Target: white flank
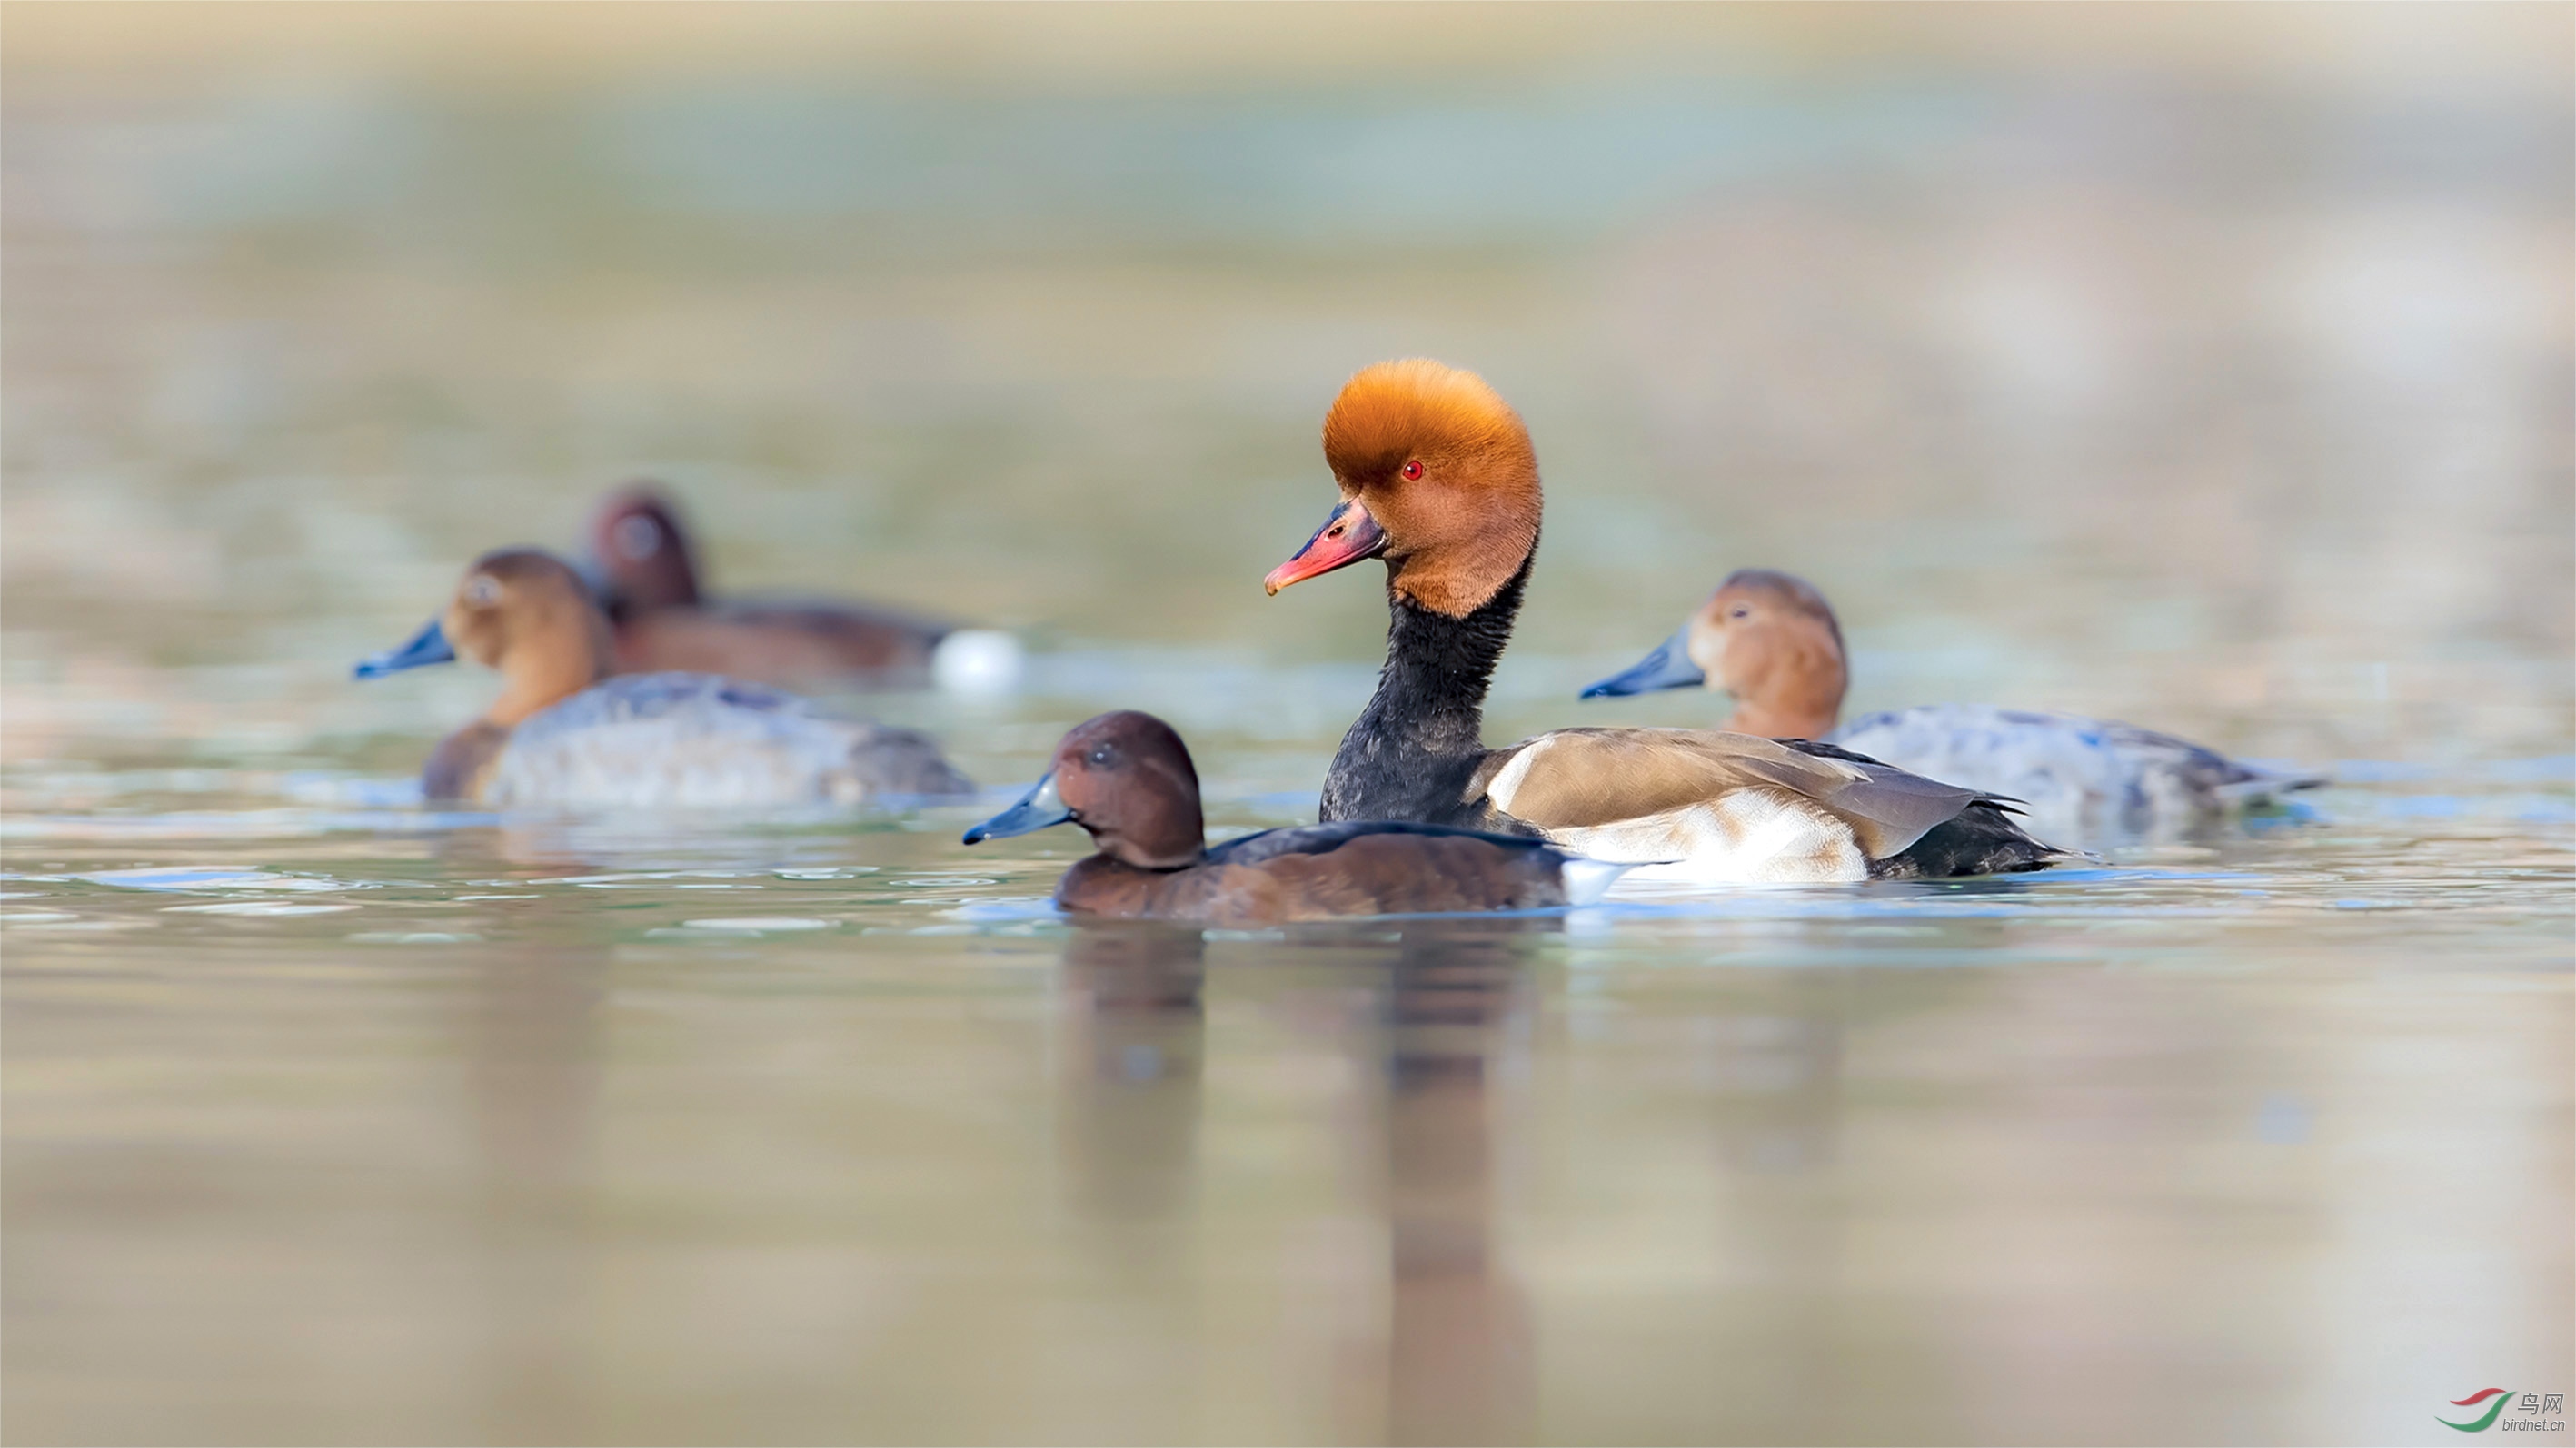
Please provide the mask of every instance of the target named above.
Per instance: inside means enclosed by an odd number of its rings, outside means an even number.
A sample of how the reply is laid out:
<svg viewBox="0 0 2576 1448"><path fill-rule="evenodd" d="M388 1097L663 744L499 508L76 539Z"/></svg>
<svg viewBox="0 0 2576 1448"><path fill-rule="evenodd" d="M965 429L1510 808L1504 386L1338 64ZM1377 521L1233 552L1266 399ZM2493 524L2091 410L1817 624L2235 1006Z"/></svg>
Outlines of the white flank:
<svg viewBox="0 0 2576 1448"><path fill-rule="evenodd" d="M1732 791L1717 799L1606 826L1563 828L1547 832L1554 843L1597 860L1628 863L1637 867L1636 878L1716 883L1849 883L1867 879L1867 861L1848 826L1816 803L1785 789L1755 788Z"/></svg>
<svg viewBox="0 0 2576 1448"><path fill-rule="evenodd" d="M1598 903L1619 878L1637 866L1632 863L1604 861L1582 856L1569 856L1561 868L1562 885L1570 905L1583 906Z"/></svg>
<svg viewBox="0 0 2576 1448"><path fill-rule="evenodd" d="M1486 796L1497 810L1505 814L1511 814L1511 800L1541 755L1550 747L1553 742L1542 737L1517 752L1487 785Z"/></svg>

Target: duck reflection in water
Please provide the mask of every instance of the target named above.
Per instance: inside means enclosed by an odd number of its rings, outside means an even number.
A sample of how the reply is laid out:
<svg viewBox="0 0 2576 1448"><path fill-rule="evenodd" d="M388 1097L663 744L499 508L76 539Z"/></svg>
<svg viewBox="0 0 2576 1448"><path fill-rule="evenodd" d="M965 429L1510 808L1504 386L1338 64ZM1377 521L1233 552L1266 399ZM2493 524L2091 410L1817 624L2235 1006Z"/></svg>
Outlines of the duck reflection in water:
<svg viewBox="0 0 2576 1448"><path fill-rule="evenodd" d="M1384 1003L1387 1098L1383 1146L1393 1291L1388 1329L1387 1439L1397 1443L1529 1441L1534 1431L1534 1335L1528 1301L1496 1244L1494 1167L1500 1114L1491 1087L1529 1043L1511 1024L1527 1007L1528 946L1562 927L1556 920L1430 921L1406 928L1391 966Z"/></svg>
<svg viewBox="0 0 2576 1448"><path fill-rule="evenodd" d="M1059 979L1062 1116L1057 1134L1069 1197L1118 1271L1156 1277L1189 1271L1207 1057L1205 991L1252 997L1302 1031L1321 1018L1336 1051L1360 1051L1363 1109L1338 1113L1351 1177L1383 1224L1384 1265L1355 1275L1385 1283L1385 1315L1336 1316L1343 1344L1332 1353L1350 1437L1399 1443L1527 1441L1533 1431L1533 1332L1529 1307L1494 1242L1497 1111L1488 1084L1510 1073L1500 1055L1528 1048L1511 1021L1526 1009L1530 947L1561 928L1549 917L1462 917L1355 925L1302 924L1262 951L1273 962L1281 946L1329 975L1321 991L1303 971L1282 991L1275 969L1225 970L1226 941L1210 944L1197 928L1156 921L1078 920L1064 947Z"/></svg>
<svg viewBox="0 0 2576 1448"><path fill-rule="evenodd" d="M527 947L481 953L458 1024L469 1044L476 1140L482 1165L483 1276L477 1288L489 1329L479 1334L485 1418L502 1436L561 1441L596 1435L587 1415L597 1387L584 1343L596 1296L594 1227L603 1021L610 951L583 940L576 921L548 917L570 914L549 902L521 918L537 938Z"/></svg>
<svg viewBox="0 0 2576 1448"><path fill-rule="evenodd" d="M1065 944L1059 985L1063 1110L1057 1138L1069 1206L1102 1229L1110 1251L1123 1271L1175 1269L1194 1196L1206 1026L1200 998L1205 945L1199 929L1148 921L1105 921L1080 924Z"/></svg>

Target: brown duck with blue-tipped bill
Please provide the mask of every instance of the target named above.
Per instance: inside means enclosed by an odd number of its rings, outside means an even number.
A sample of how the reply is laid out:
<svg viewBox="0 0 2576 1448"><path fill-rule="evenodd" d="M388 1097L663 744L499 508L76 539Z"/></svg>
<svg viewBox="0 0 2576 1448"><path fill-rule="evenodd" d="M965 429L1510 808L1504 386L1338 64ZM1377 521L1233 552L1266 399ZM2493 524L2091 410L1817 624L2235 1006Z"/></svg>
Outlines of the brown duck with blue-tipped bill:
<svg viewBox="0 0 2576 1448"><path fill-rule="evenodd" d="M686 672L612 676L609 627L588 587L569 565L539 550L516 548L488 552L468 569L443 613L402 646L362 660L355 676L368 680L464 658L500 672L503 690L480 718L449 735L434 751L421 776L426 799L471 801L494 807L733 808L870 802L891 796L961 794L973 788L922 734L829 716L796 696L736 679Z"/></svg>
<svg viewBox="0 0 2576 1448"><path fill-rule="evenodd" d="M2327 783L2324 775L2255 766L2175 736L2111 720L1955 703L1875 713L1837 727L1847 679L1846 652L1836 616L1821 592L1801 578L1764 568L1733 572L1676 633L1634 666L1584 689L1581 698L1617 697L1673 688L1700 688L1733 695L1728 730L1768 736L1822 739L1933 776L2011 797L2024 804L2031 829L2046 838L2072 843L2186 831L2209 825L2235 811L2280 807L2288 794Z"/></svg>
<svg viewBox="0 0 2576 1448"><path fill-rule="evenodd" d="M1344 739L1323 786L1323 820L1398 819L1541 836L1593 858L1656 865L1649 874L1716 882L1826 882L1964 875L2045 868L2062 854L2024 834L2007 814L2011 802L1916 775L1830 745L1705 730L1560 729L1496 750L1481 742L1481 703L1522 601L1540 533L1541 492L1536 455L1519 416L1477 375L1417 358L1373 365L1350 379L1326 415L1322 442L1341 497L1322 529L1264 581L1269 592L1374 557L1385 561L1391 622L1380 686Z"/></svg>
<svg viewBox="0 0 2576 1448"><path fill-rule="evenodd" d="M965 833L967 845L1073 822L1091 834L1098 852L1071 867L1054 894L1067 911L1117 918L1158 918L1230 926L1249 926L1367 916L1547 909L1596 900L1624 868L1578 857L1535 839L1400 822L1346 822L1272 830L1206 848L1198 779L1186 747L1169 725L1149 714L1125 710L1093 718L1064 736L1047 773L1016 805Z"/></svg>

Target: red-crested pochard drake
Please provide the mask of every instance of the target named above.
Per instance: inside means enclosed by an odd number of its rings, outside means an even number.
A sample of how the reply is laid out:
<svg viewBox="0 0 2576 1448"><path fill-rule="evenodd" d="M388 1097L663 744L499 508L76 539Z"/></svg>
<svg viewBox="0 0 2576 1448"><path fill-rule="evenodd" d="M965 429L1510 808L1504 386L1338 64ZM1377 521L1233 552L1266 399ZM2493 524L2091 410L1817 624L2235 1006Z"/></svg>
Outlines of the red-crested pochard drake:
<svg viewBox="0 0 2576 1448"><path fill-rule="evenodd" d="M1952 703L1871 714L1835 728L1847 685L1847 655L1836 616L1821 592L1800 578L1767 569L1737 570L1673 635L1638 664L1581 692L1586 699L1690 686L1731 693L1736 705L1723 728L1766 736L1823 739L1915 771L2022 801L2037 835L2070 842L2166 832L2209 823L2233 809L2272 803L2284 794L2326 783L2321 775L2281 773L2246 764L2189 741L2120 722Z"/></svg>
<svg viewBox="0 0 2576 1448"><path fill-rule="evenodd" d="M1228 926L1250 926L1368 916L1544 909L1593 902L1625 868L1571 854L1532 838L1386 821L1331 823L1266 831L1206 848L1198 779L1188 751L1176 732L1154 715L1122 710L1094 718L1065 735L1048 771L1018 804L964 834L968 845L1072 822L1090 833L1098 852L1073 866L1060 881L1054 899L1068 911L1113 918L1155 918Z"/></svg>
<svg viewBox="0 0 2576 1448"><path fill-rule="evenodd" d="M1021 663L1016 639L999 631L959 628L887 608L816 601L743 599L711 601L701 595L693 547L674 502L656 485L639 481L611 494L593 515L590 552L612 624L617 667L622 673L690 669L779 684L831 681L894 685L930 682L969 692L1000 692L1015 684Z"/></svg>
<svg viewBox="0 0 2576 1448"><path fill-rule="evenodd" d="M587 585L569 565L537 549L503 549L484 555L468 570L443 614L402 647L362 660L355 673L361 680L463 657L502 673L503 691L481 718L448 736L431 755L422 777L424 797L505 807L722 808L859 803L887 796L971 793L973 786L919 733L826 716L793 695L730 678L683 672L612 676L611 628Z"/></svg>
<svg viewBox="0 0 2576 1448"><path fill-rule="evenodd" d="M1577 728L1554 731L1496 750L1481 742L1481 703L1520 606L1539 536L1542 498L1536 457L1522 420L1479 376L1424 359L1374 364L1348 381L1325 418L1322 445L1342 498L1317 534L1264 580L1269 592L1373 557L1385 560L1391 623L1379 688L1341 743L1322 790L1323 820L1394 819L1538 835L1597 860L1664 863L1653 875L1720 882L1832 882L1969 875L2043 868L2062 857L2015 826L2006 800L1916 775L1831 745L1706 730Z"/></svg>

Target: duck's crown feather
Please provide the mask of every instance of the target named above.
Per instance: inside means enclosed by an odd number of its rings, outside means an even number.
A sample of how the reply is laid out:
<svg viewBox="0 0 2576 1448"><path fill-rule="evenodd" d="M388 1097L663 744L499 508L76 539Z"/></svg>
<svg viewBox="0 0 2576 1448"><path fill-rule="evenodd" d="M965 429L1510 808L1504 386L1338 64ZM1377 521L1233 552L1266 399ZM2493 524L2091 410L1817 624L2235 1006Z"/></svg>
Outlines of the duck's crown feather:
<svg viewBox="0 0 2576 1448"><path fill-rule="evenodd" d="M1359 478L1394 468L1410 453L1431 447L1463 453L1529 449L1528 433L1520 417L1480 375L1426 358L1410 358L1372 364L1350 377L1332 405L1322 428L1327 462L1341 477Z"/></svg>

